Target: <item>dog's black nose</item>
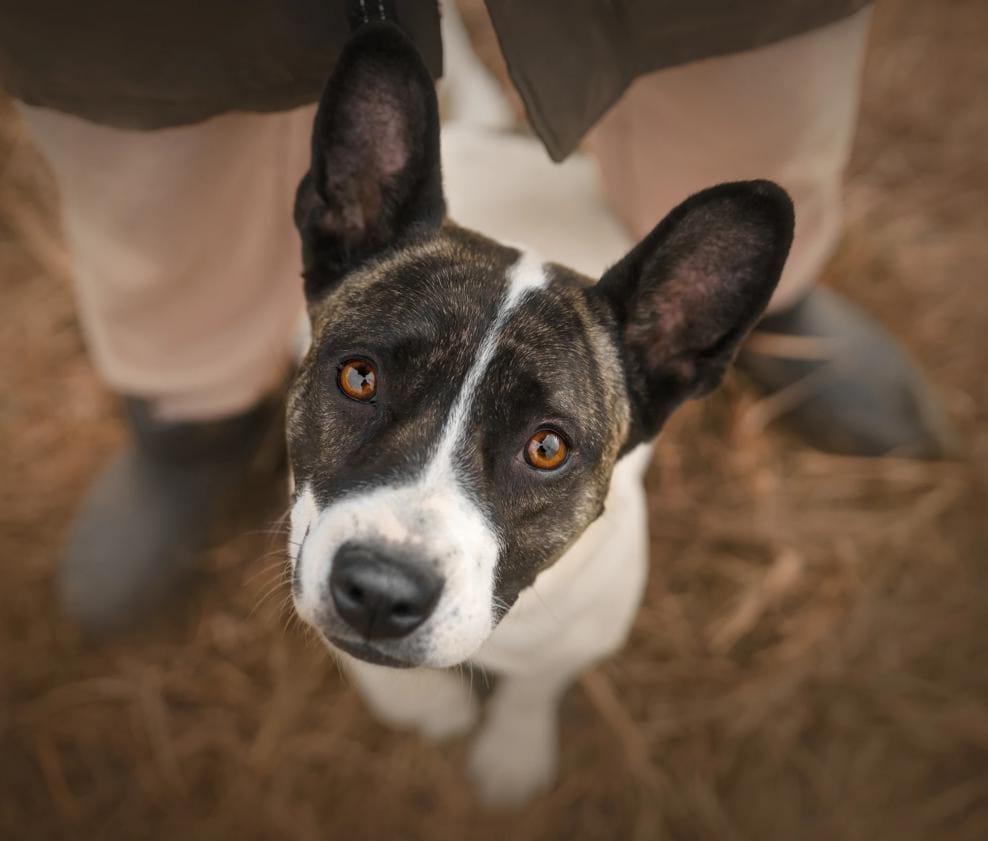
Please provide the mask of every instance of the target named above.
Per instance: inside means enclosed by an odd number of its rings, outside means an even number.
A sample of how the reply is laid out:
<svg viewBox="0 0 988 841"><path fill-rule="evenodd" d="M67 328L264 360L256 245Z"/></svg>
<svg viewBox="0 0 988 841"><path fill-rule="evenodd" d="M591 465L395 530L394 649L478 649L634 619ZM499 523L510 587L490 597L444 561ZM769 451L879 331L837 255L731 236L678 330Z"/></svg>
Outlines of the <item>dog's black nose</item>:
<svg viewBox="0 0 988 841"><path fill-rule="evenodd" d="M398 638L408 635L425 621L435 608L444 583L440 576L413 558L371 547L347 544L339 549L333 561L330 579L330 590L339 615L366 640Z"/></svg>

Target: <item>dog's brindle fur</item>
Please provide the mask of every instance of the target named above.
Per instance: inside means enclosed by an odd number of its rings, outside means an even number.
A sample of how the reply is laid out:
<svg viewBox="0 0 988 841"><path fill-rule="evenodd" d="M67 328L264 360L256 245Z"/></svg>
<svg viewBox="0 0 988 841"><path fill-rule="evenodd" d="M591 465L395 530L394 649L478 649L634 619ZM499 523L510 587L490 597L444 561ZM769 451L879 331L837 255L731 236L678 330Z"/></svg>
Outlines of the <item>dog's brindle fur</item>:
<svg viewBox="0 0 988 841"><path fill-rule="evenodd" d="M461 726L473 701L443 673L386 669L379 666L444 667L472 660L500 669L506 661L489 639L524 591L579 557L607 503L637 507L618 478L639 445L652 439L675 406L716 386L739 344L766 305L780 274L792 236L792 207L782 190L763 181L721 185L686 201L598 282L458 227L446 218L441 184L438 117L433 85L410 42L391 24L371 24L361 30L344 53L321 101L314 129L312 167L299 188L295 217L302 236L312 342L289 396L288 436L296 493L292 516L293 589L298 612L342 652L356 680L385 718L440 733ZM430 618L404 639L362 640L336 612L327 587L334 554L345 544L367 544L433 568L446 583ZM518 703L499 732L480 739L475 767L491 798L521 797L551 774L553 738L522 725L516 747L537 753L513 764L502 755L522 708ZM535 695L552 700L577 671L621 642L638 597L632 586L612 619L619 632L556 667L533 655L513 691L529 705ZM553 428L569 445L569 458L557 470L537 471L522 456L528 437L541 428ZM356 357L375 364L379 386L373 403L356 402L342 394L336 381L341 364ZM504 632L515 648L525 634ZM542 670L545 690L531 689ZM557 630L581 639L578 627ZM501 763L493 774L479 766Z"/></svg>

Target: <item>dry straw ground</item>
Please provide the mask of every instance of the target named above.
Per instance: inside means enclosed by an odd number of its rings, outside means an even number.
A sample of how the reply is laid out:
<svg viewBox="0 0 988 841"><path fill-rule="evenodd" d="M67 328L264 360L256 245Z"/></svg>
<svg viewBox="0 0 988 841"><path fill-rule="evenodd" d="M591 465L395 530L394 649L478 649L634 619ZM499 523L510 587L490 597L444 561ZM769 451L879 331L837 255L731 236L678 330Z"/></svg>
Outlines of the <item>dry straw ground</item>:
<svg viewBox="0 0 988 841"><path fill-rule="evenodd" d="M0 839L414 839L418 841L679 839L977 841L988 838L988 388L986 381L988 215L988 10L982 0L881 0L867 72L861 127L849 178L847 239L829 272L831 282L884 316L933 374L967 442L963 463L932 465L825 458L763 428L765 409L735 380L717 397L683 412L665 437L650 478L654 573L627 651L586 678L566 699L561 784L517 816L494 818L477 809L461 776L463 744L440 749L375 726L322 650L285 622L270 536L257 532L226 542L207 555L208 580L179 614L110 644L86 646L56 614L52 595L53 561L75 499L122 433L113 401L100 389L85 360L66 281L69 270L50 219L52 191L6 103L0 122ZM260 514L240 518L245 531L278 515L275 501Z"/></svg>

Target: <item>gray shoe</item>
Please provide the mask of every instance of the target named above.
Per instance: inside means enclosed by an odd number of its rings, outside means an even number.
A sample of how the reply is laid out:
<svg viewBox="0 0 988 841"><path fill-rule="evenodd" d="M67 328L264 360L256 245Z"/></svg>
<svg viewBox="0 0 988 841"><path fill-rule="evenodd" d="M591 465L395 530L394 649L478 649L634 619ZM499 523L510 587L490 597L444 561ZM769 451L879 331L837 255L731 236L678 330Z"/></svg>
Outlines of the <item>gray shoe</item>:
<svg viewBox="0 0 988 841"><path fill-rule="evenodd" d="M859 456L896 456L927 459L945 458L958 454L958 440L935 392L898 342L869 316L832 290L818 287L791 309L766 317L751 335L737 359L738 367L774 402L772 414L785 421L811 445L826 452Z"/></svg>
<svg viewBox="0 0 988 841"><path fill-rule="evenodd" d="M206 423L161 423L153 420L145 403L130 399L126 403L133 441L112 459L90 488L77 514L63 555L58 584L63 608L89 632L106 632L133 622L159 604L192 574L195 553L205 547L212 525L224 502L242 482L260 445L274 425L277 414L274 405L265 404L242 415Z"/></svg>

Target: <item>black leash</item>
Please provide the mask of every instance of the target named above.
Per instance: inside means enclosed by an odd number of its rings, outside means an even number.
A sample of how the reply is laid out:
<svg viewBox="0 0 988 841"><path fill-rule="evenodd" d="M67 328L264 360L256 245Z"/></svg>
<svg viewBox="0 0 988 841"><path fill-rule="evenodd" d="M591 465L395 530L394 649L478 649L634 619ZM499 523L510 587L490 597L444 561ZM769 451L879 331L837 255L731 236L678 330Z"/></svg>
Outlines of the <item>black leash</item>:
<svg viewBox="0 0 988 841"><path fill-rule="evenodd" d="M347 16L352 33L362 26L373 21L390 21L394 23L399 23L394 6L394 0L347 0Z"/></svg>

